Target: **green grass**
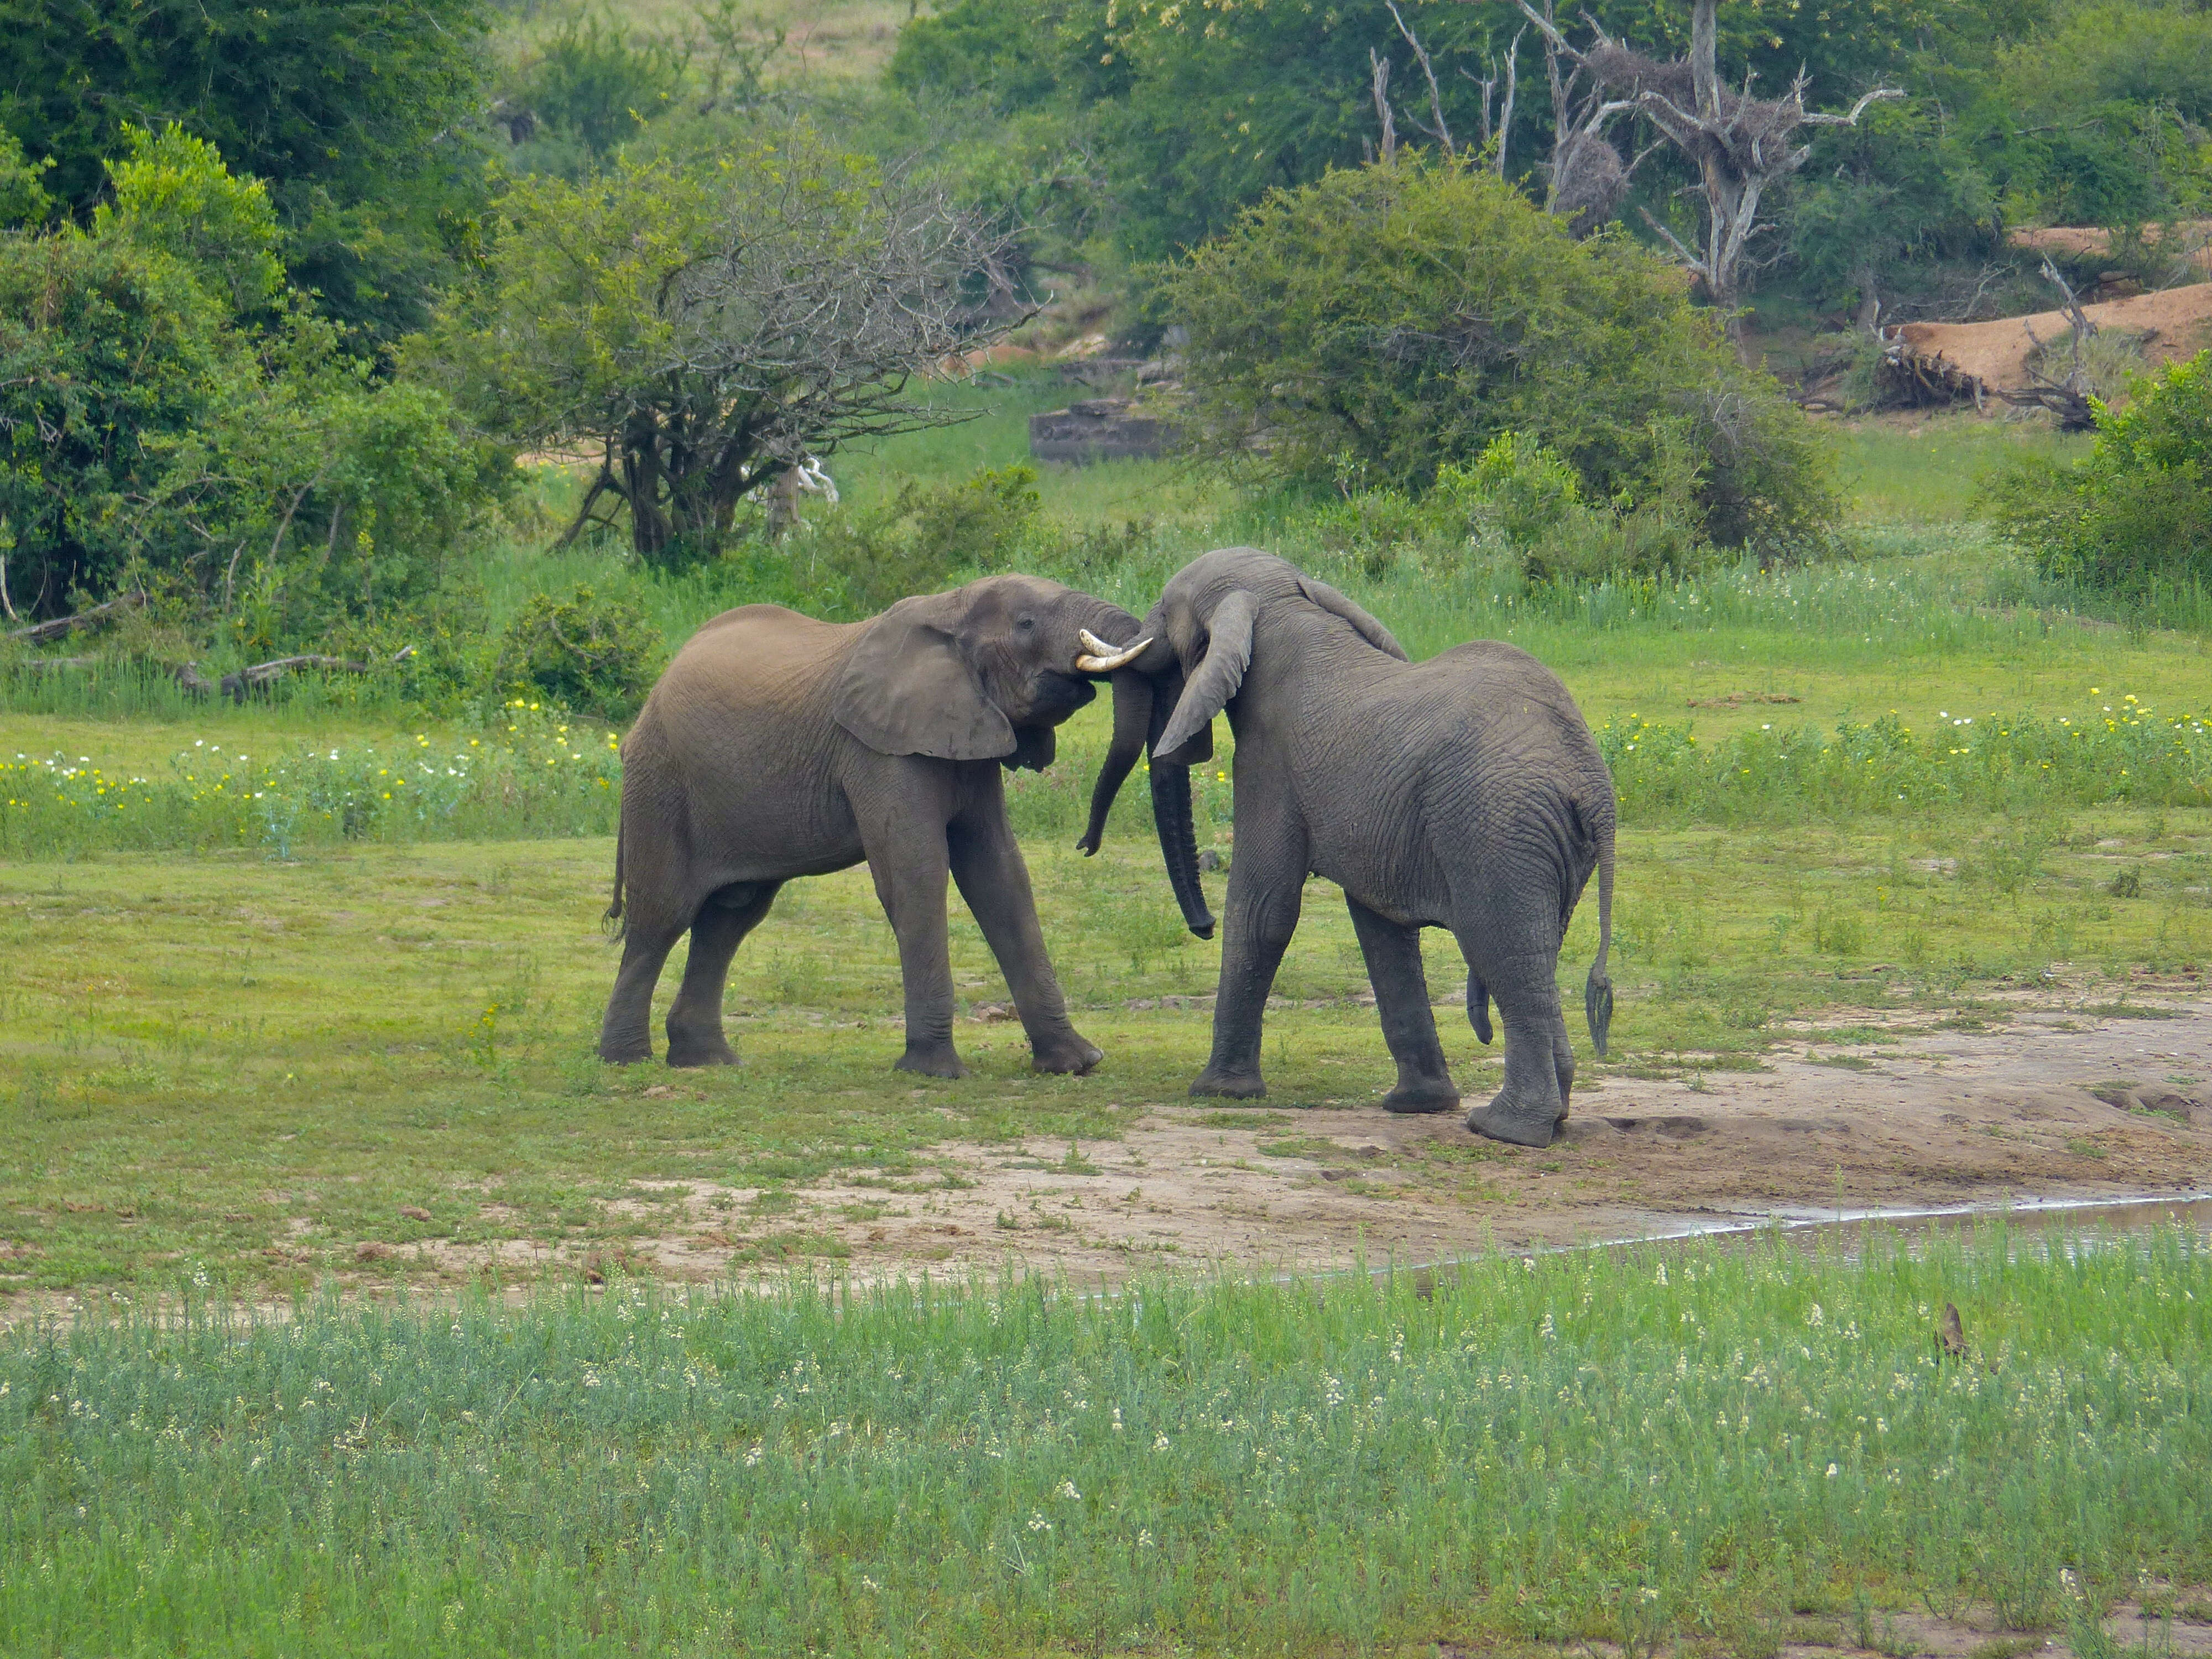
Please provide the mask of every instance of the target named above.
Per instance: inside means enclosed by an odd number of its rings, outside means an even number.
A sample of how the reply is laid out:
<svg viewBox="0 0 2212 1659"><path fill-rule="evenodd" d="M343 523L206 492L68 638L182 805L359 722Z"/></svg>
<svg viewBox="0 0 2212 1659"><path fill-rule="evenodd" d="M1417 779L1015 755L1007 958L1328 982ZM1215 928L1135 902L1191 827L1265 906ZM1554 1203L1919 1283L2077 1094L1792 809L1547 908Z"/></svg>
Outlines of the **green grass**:
<svg viewBox="0 0 2212 1659"><path fill-rule="evenodd" d="M0 1342L0 1650L29 1653L214 1651L238 1654L1429 1654L1437 1644L1615 1644L1640 1654L1682 1638L1730 1653L1775 1652L1799 1615L1984 1603L2012 1628L2045 1626L2072 1611L2058 1569L2095 1605L2148 1575L2186 1585L2212 1571L2212 1515L2191 1471L2212 1463L2212 1257L2186 1229L2097 1240L2014 1235L1995 1224L1970 1243L1861 1235L1852 1255L1805 1255L1783 1243L1496 1261L1436 1273L1282 1283L1148 1281L1099 1301L1040 1281L675 1297L645 1288L434 1307L307 1302L258 1322L199 1291L160 1317L118 1304ZM1961 1308L1971 1352L1948 1363L1934 1339L1943 1304Z"/></svg>
<svg viewBox="0 0 2212 1659"><path fill-rule="evenodd" d="M155 1283L184 1261L272 1289L336 1275L468 1279L495 1250L564 1274L580 1252L684 1230L640 1182L694 1180L797 1193L837 1172L929 1186L957 1159L947 1142L1018 1143L1028 1134L1109 1141L1143 1115L1180 1109L1207 1041L1202 1010L1138 1005L1212 990L1219 948L1185 933L1143 834L1119 830L1095 860L1043 836L1027 848L1046 933L1081 1028L1109 1056L1091 1079L1034 1077L1018 1028L963 1024L958 1038L975 1075L922 1085L889 1071L899 1048L896 951L862 869L791 885L737 959L728 1003L744 1067L683 1074L602 1067L591 1053L616 954L598 930L612 866L607 839L301 847L289 863L261 848L0 866L0 1291ZM1596 1062L1573 1030L1586 1080L1755 1067L1783 1019L1836 1007L1908 1010L1927 1024L2064 963L2070 980L2102 975L2120 1012L2136 969L2193 974L2212 957L2212 812L2119 808L1994 823L1971 813L1792 827L1788 834L1632 828L1623 837L1613 972L1620 991L1611 1059ZM1268 1018L1269 1112L1373 1102L1393 1079L1346 914L1334 888L1316 880L1276 989L1297 1004ZM952 957L963 1005L1005 1000L1004 982L956 899ZM1442 1032L1462 1087L1480 1091L1498 1064L1457 1017ZM1570 1001L1595 944L1594 905L1582 907L1560 963ZM1430 935L1431 986L1445 1000L1464 974L1447 937ZM763 1249L791 1229L770 1221L726 1231L735 1250ZM361 1260L362 1243L434 1246L428 1261ZM2114 870L2139 872L2136 897L2111 893Z"/></svg>
<svg viewBox="0 0 2212 1659"><path fill-rule="evenodd" d="M2086 454L2091 441L2086 435L2060 434L2046 421L1989 419L1964 411L1946 411L1914 418L1867 418L1820 422L1835 462L1838 482L1851 500L1853 518L1861 523L1905 526L1949 525L1970 520L1976 512L1976 493L1984 480L2012 461L2034 458L2071 461Z"/></svg>

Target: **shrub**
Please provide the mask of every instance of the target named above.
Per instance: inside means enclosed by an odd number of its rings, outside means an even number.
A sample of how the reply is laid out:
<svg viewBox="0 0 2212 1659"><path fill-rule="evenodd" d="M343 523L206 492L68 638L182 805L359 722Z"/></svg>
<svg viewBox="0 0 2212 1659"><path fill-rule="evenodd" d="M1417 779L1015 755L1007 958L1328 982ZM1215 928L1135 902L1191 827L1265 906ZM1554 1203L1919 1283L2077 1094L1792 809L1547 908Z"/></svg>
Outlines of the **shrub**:
<svg viewBox="0 0 2212 1659"><path fill-rule="evenodd" d="M1808 428L1769 376L1738 364L1715 318L1692 307L1680 274L1619 235L1579 241L1508 184L1462 165L1403 158L1272 195L1220 238L1195 250L1164 279L1164 305L1189 331L1186 370L1200 447L1249 472L1315 487L1352 475L1370 485L1426 492L1447 464L1473 462L1501 432L1522 432L1551 448L1575 471L1584 496L1632 508L1660 491L1670 444L1686 444L1696 464L1696 530L1723 545L1802 541L1832 521L1838 504Z"/></svg>
<svg viewBox="0 0 2212 1659"><path fill-rule="evenodd" d="M2185 582L2212 586L2212 350L2169 368L2161 377L2136 379L2133 401L2120 411L2096 404L2097 434L2088 459L2075 466L2025 464L2000 475L1986 490L1985 501L1999 528L2028 553L2045 576L2097 589L2138 594Z"/></svg>
<svg viewBox="0 0 2212 1659"><path fill-rule="evenodd" d="M846 615L869 616L911 594L941 590L963 575L1009 568L1030 544L1041 507L1035 468L1020 463L1003 469L981 469L957 483L927 485L909 479L886 503L831 515L800 532L807 538L791 555L808 565L816 599L814 608L836 609L840 596ZM836 596L823 591L823 577L842 592Z"/></svg>
<svg viewBox="0 0 2212 1659"><path fill-rule="evenodd" d="M1680 431L1663 425L1655 432L1653 478L1646 499L1624 506L1584 501L1577 473L1560 456L1525 433L1501 433L1469 466L1446 464L1430 500L1474 546L1515 560L1530 580L1599 580L1612 576L1681 574L1711 562L1711 547L1699 534L1698 459Z"/></svg>
<svg viewBox="0 0 2212 1659"><path fill-rule="evenodd" d="M462 434L441 393L379 377L339 331L283 289L276 217L260 183L232 176L213 147L172 126L157 134L127 128L128 155L112 167L115 199L95 214L91 229L0 236L0 514L11 538L9 578L14 603L48 614L125 579L189 593L234 617L241 594L259 592L265 622L245 644L319 643L332 627L417 599L435 586L460 528L509 473L497 452Z"/></svg>
<svg viewBox="0 0 2212 1659"><path fill-rule="evenodd" d="M528 600L504 630L495 682L502 689L533 690L575 711L622 719L635 712L656 678L662 644L659 635L636 601L619 596L599 596L587 585L579 585L562 596L539 594Z"/></svg>

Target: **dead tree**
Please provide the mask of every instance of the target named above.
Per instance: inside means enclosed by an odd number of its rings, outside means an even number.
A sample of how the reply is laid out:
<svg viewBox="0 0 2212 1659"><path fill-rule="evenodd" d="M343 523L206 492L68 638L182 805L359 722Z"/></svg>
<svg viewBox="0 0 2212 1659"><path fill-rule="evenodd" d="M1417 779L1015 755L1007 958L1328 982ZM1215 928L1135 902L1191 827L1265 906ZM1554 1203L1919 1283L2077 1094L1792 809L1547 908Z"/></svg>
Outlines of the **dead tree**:
<svg viewBox="0 0 2212 1659"><path fill-rule="evenodd" d="M2097 325L2088 318L2069 283L2046 254L2039 274L2059 288L2070 331L2070 350L2068 371L2063 379L2053 379L2034 360L2051 361L2051 343L2039 339L2025 319L2022 324L2032 343L2032 354L2026 368L2031 384L2021 389L2000 392L1998 395L2013 405L2039 407L2055 416L2062 431L2085 431L2095 428L2094 392L2082 360L2082 344L2098 333Z"/></svg>
<svg viewBox="0 0 2212 1659"><path fill-rule="evenodd" d="M1540 10L1523 3L1522 9L1540 33L1554 131L1550 159L1537 165L1547 181L1546 210L1567 222L1570 232L1578 239L1591 234L1614 217L1626 196L1634 168L1644 157L1624 160L1607 131L1624 114L1624 106L1608 99L1604 83L1585 63L1572 56L1556 25L1554 0L1544 0Z"/></svg>
<svg viewBox="0 0 2212 1659"><path fill-rule="evenodd" d="M1572 46L1551 17L1524 0L1516 0L1553 50L1603 90L1588 119L1601 125L1607 118L1628 113L1646 122L1698 169L1700 182L1694 189L1705 222L1695 249L1647 211L1643 216L1727 314L1729 337L1741 343L1741 306L1754 238L1772 227L1759 218L1767 187L1796 172L1810 156L1810 146L1796 141L1806 127L1854 125L1872 102L1903 95L1900 88L1878 88L1862 95L1847 114L1814 112L1804 107L1808 76L1802 69L1784 97L1769 100L1753 98L1748 73L1740 90L1723 85L1717 70L1717 0L1694 0L1690 50L1684 58L1662 61L1636 52L1589 23L1594 40L1586 48Z"/></svg>

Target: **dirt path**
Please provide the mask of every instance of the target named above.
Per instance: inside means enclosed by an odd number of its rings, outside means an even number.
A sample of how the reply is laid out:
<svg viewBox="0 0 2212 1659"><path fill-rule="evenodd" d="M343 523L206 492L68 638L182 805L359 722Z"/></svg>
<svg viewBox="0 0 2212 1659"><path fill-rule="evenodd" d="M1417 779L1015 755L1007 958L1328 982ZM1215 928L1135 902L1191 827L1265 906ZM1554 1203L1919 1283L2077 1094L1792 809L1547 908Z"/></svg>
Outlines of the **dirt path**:
<svg viewBox="0 0 2212 1659"><path fill-rule="evenodd" d="M1326 1268L1365 1255L1431 1261L1499 1245L1561 1244L1659 1231L1698 1220L1832 1214L1837 1203L1881 1207L2200 1192L2212 1186L2212 1003L2169 1004L2159 1018L2028 1007L1971 1030L1872 1012L1795 1027L1761 1069L1668 1082L1616 1076L1580 1091L1563 1140L1540 1152L1477 1141L1455 1116L1397 1118L1376 1110L1230 1109L1200 1103L1156 1110L1117 1143L946 1146L957 1181L819 1182L779 1224L836 1237L851 1254L844 1267L859 1279L916 1270L993 1271L1011 1258L1109 1283L1150 1267L1222 1263ZM643 1244L628 1266L680 1279L719 1275L735 1254L726 1217L751 1193L692 1182L681 1226Z"/></svg>

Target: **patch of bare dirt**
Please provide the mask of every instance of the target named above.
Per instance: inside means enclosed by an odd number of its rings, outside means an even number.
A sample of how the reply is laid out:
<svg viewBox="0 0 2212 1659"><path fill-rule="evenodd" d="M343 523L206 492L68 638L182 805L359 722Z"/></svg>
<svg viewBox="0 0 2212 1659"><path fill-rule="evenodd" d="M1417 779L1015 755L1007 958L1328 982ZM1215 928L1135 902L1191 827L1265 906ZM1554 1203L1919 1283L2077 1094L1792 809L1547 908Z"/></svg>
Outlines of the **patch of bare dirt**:
<svg viewBox="0 0 2212 1659"><path fill-rule="evenodd" d="M2054 310L2031 315L1963 324L1915 322L1901 325L1897 331L1908 354L1938 378L1978 384L1988 392L2023 390L2031 384L2027 361L2039 343L2065 338L2070 325L2064 312ZM2088 305L2085 314L2100 328L2141 337L2146 365L2154 369L2194 355L2212 337L2212 283L2198 283L2171 289Z"/></svg>
<svg viewBox="0 0 2212 1659"><path fill-rule="evenodd" d="M2201 1193L2212 1186L2212 1003L2148 1009L2163 1018L2028 1005L1937 1025L1931 1016L1869 1011L1793 1024L1759 1071L1715 1070L1659 1079L1613 1073L1579 1088L1562 1139L1542 1152L1508 1147L1471 1137L1457 1115L1395 1117L1376 1108L1302 1109L1200 1102L1156 1109L1115 1143L1036 1138L1018 1146L950 1143L938 1149L951 1172L901 1183L859 1172L799 1188L768 1216L748 1212L761 1194L702 1181L670 1184L618 1209L666 1218L660 1232L635 1243L627 1267L685 1280L829 1255L855 1279L994 1270L1011 1259L1095 1282L1170 1264L1335 1268L1364 1255L1429 1261L1499 1247L1557 1246L1717 1224L1833 1214L1836 1206L1904 1209ZM471 1270L480 1251L411 1246L447 1270ZM1495 1059L1463 1085L1494 1087ZM538 1251L540 1266L561 1266L565 1255Z"/></svg>
<svg viewBox="0 0 2212 1659"><path fill-rule="evenodd" d="M1917 1612L1871 1611L1863 1629L1853 1614L1839 1619L1795 1618L1780 1632L1778 1659L1838 1659L1838 1656L1862 1656L1873 1659L2030 1659L2030 1656L2073 1656L2077 1651L2066 1635L2054 1629L2025 1632L2008 1629L1986 1607L1964 1606L1945 1618ZM2212 1595L2201 1589L2148 1590L2143 1599L2119 1602L2102 1620L2103 1631L2116 1652L2160 1659L2212 1655ZM1474 1659L1494 1651L1446 1640L1420 1649L1445 1659ZM1611 1643L1580 1642L1571 1650L1589 1659L1614 1659L1624 1651Z"/></svg>

